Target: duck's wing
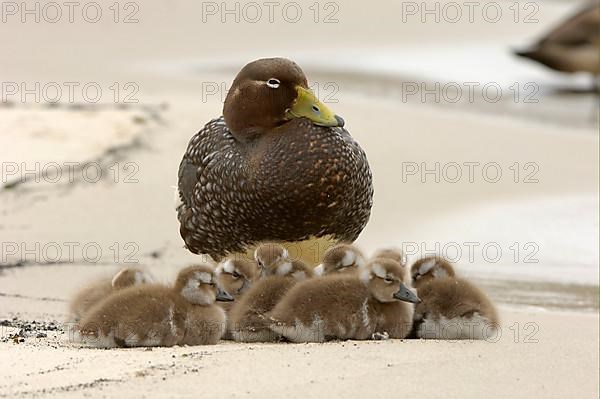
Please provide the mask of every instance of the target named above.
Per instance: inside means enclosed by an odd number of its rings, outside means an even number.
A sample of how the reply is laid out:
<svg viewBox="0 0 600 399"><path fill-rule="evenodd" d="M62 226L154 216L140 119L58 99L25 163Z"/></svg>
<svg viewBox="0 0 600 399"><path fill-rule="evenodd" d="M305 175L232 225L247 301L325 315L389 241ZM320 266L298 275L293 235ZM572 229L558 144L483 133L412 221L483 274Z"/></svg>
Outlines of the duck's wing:
<svg viewBox="0 0 600 399"><path fill-rule="evenodd" d="M217 253L206 245L210 238L203 234L204 230L199 225L199 218L195 217L200 204L201 198L198 193L203 184L200 178L211 157L220 152L223 140L229 133L222 116L209 122L197 134L192 137L184 154L179 167L177 192L180 202L176 208L180 225L180 234L189 250L197 254L207 253L214 258L224 255Z"/></svg>
<svg viewBox="0 0 600 399"><path fill-rule="evenodd" d="M193 194L194 188L197 182L197 175L198 167L186 156L184 156L181 162L179 167L178 178L178 194L180 202L180 205L187 205L191 204L191 197Z"/></svg>

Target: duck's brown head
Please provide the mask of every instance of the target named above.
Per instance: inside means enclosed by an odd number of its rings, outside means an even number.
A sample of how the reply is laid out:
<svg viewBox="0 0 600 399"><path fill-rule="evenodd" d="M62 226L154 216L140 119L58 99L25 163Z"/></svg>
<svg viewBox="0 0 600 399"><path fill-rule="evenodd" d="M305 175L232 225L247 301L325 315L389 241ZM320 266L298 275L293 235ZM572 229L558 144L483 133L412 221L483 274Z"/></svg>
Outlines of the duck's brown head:
<svg viewBox="0 0 600 399"><path fill-rule="evenodd" d="M344 122L342 118L336 115L324 104L317 99L313 92L309 89L307 79L300 67L294 62L284 58L267 58L254 61L243 67L236 77L226 97L223 110L223 116L228 127L237 139L248 140L296 118L307 118L317 125L324 126L343 126Z"/></svg>

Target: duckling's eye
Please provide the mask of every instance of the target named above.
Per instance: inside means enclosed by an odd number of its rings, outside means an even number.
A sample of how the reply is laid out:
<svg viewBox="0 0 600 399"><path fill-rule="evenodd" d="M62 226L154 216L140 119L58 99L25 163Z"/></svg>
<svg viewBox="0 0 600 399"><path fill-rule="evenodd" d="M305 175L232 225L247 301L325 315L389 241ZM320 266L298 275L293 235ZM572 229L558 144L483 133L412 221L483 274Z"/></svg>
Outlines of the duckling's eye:
<svg viewBox="0 0 600 399"><path fill-rule="evenodd" d="M235 278L239 278L240 276L240 274L236 271L235 270L232 274L233 277Z"/></svg>
<svg viewBox="0 0 600 399"><path fill-rule="evenodd" d="M387 277L383 280L388 284L389 284L393 282L393 279L392 279L388 277Z"/></svg>
<svg viewBox="0 0 600 399"><path fill-rule="evenodd" d="M312 108L313 111L317 113L318 113L320 112L319 108L315 105L313 105Z"/></svg>
<svg viewBox="0 0 600 399"><path fill-rule="evenodd" d="M268 87L275 89L279 87L280 86L280 82L278 79L274 78L270 78L266 83Z"/></svg>

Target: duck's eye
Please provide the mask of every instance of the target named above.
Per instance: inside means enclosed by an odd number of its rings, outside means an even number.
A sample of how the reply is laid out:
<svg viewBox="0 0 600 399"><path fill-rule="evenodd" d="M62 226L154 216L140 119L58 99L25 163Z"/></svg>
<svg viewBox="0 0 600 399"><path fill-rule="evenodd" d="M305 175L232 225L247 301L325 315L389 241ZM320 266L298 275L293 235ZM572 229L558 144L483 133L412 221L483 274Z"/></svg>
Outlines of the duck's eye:
<svg viewBox="0 0 600 399"><path fill-rule="evenodd" d="M275 89L279 87L280 86L280 82L278 79L274 78L270 78L266 83L268 87Z"/></svg>

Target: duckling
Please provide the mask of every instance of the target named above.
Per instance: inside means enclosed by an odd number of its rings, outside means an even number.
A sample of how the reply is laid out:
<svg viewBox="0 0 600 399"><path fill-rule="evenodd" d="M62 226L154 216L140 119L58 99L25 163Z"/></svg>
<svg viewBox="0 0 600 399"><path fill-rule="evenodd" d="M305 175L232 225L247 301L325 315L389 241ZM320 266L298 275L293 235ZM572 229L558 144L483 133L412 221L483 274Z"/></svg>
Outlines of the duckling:
<svg viewBox="0 0 600 399"><path fill-rule="evenodd" d="M373 256L373 259L380 258L386 258L391 259L399 263L403 270L403 282L408 284L410 278L406 269L406 258L404 254L401 249L395 248L386 248L378 250Z"/></svg>
<svg viewBox="0 0 600 399"><path fill-rule="evenodd" d="M156 284L133 286L117 292L94 307L82 320L79 327L82 341L98 347L171 346L180 344L195 345L216 343L226 330L226 316L224 310L214 304L215 300L231 301L233 297L219 287L216 275L211 267L207 265L186 267L179 272L174 286L170 287Z"/></svg>
<svg viewBox="0 0 600 399"><path fill-rule="evenodd" d="M478 287L466 280L455 276L454 268L448 261L440 257L428 257L415 262L412 267L413 283L422 302L417 305L415 310L413 330L410 335L418 338L435 339L484 339L496 336L499 323L497 312L492 302Z"/></svg>
<svg viewBox="0 0 600 399"><path fill-rule="evenodd" d="M260 270L260 273L263 277L267 275L277 274L277 269L281 268L282 273L286 268L291 267L291 262L288 250L282 246L276 243L263 243L258 246L254 252L254 258Z"/></svg>
<svg viewBox="0 0 600 399"><path fill-rule="evenodd" d="M70 313L69 319L74 322L79 322L89 309L116 291L131 286L141 284L149 284L153 283L153 278L149 273L141 269L132 267L122 269L111 278L101 279L89 285L78 292L69 303Z"/></svg>
<svg viewBox="0 0 600 399"><path fill-rule="evenodd" d="M402 338L407 336L412 327L413 307L412 303L418 303L419 299L402 281L403 274L400 265L391 259L379 258L370 262L358 275L348 274L331 275L327 278L313 279L299 284L292 288L277 305L269 315L272 330L293 342L321 342L331 339L375 339L379 337Z"/></svg>
<svg viewBox="0 0 600 399"><path fill-rule="evenodd" d="M434 278L443 277L455 277L455 272L452 264L442 257L436 256L427 256L416 261L411 267L412 286L416 288L428 282Z"/></svg>
<svg viewBox="0 0 600 399"><path fill-rule="evenodd" d="M258 267L257 263L243 258L228 258L217 265L216 272L220 283L223 288L235 298L235 301L221 302L217 303L229 314L234 303L259 279L263 277L263 269ZM231 335L231 326L228 324L227 330L221 339L228 340L233 339ZM229 324L229 316L228 321Z"/></svg>
<svg viewBox="0 0 600 399"><path fill-rule="evenodd" d="M391 248L386 248L380 249L373 254L373 258L386 258L391 259L399 263L402 267L406 267L406 259L401 249L389 247Z"/></svg>
<svg viewBox="0 0 600 399"><path fill-rule="evenodd" d="M577 72L586 72L596 75L600 75L600 6L597 1L589 4L563 22L532 47L521 51L515 51L516 55L531 59L557 71L572 73Z"/></svg>
<svg viewBox="0 0 600 399"><path fill-rule="evenodd" d="M294 280L299 281L305 280L314 277L314 273L313 269L309 267L306 263L299 259L295 259L291 261L292 267L290 271L287 275L291 276Z"/></svg>
<svg viewBox="0 0 600 399"><path fill-rule="evenodd" d="M218 261L228 255L251 253L257 244L266 240L279 241L282 245L306 248L308 243L326 243L353 242L364 228L370 216L373 194L372 175L366 155L360 146L343 127L344 121L319 100L310 89L305 74L297 64L285 58L267 58L254 61L243 67L233 81L224 103L222 116L207 123L190 141L179 167L178 190L181 201L177 208L181 236L190 252L209 255ZM323 245L318 245L316 260L312 251L299 251L303 261L313 267L322 256Z"/></svg>
<svg viewBox="0 0 600 399"><path fill-rule="evenodd" d="M237 300L252 286L252 284L262 276L261 271L255 262L242 258L228 258L217 265L216 271L221 287L230 294ZM220 306L228 312L234 302L219 302Z"/></svg>
<svg viewBox="0 0 600 399"><path fill-rule="evenodd" d="M360 250L354 246L347 244L339 244L328 249L325 253L321 264L314 268L313 273L318 276L328 275L334 273L343 273L356 272L361 268L365 266L365 260L364 256Z"/></svg>
<svg viewBox="0 0 600 399"><path fill-rule="evenodd" d="M242 298L233 305L230 312L229 331L234 341L247 342L264 342L277 341L280 337L269 329L265 314L273 309L286 292L298 282L310 278L312 274L308 266L299 260L290 260L286 249L276 244L263 244L256 249L255 256L258 264L266 270L268 275L254 284Z"/></svg>
<svg viewBox="0 0 600 399"><path fill-rule="evenodd" d="M260 269L263 277L267 275L275 275L286 276L290 275L299 281L313 276L313 272L306 263L299 259L290 259L288 250L281 245L276 243L263 243L254 251L254 258Z"/></svg>

